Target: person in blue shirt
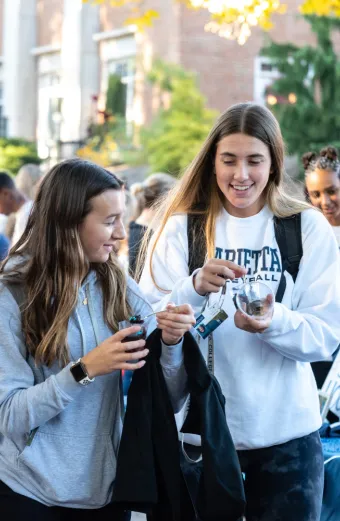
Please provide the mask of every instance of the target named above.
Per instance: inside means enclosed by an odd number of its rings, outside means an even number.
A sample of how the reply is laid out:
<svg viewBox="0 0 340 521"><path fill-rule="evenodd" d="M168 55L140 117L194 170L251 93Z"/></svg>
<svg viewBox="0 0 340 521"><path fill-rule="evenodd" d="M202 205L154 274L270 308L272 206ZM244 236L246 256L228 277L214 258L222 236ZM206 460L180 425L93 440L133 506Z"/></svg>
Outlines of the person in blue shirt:
<svg viewBox="0 0 340 521"><path fill-rule="evenodd" d="M9 240L8 239L5 235L1 234L0 235L0 261L2 261L7 255L9 250L10 244Z"/></svg>

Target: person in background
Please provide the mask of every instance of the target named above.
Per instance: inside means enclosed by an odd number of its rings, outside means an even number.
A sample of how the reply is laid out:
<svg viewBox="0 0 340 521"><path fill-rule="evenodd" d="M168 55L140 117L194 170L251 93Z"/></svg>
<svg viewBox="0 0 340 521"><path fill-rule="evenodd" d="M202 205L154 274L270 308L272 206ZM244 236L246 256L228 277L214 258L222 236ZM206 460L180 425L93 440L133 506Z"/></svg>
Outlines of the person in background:
<svg viewBox="0 0 340 521"><path fill-rule="evenodd" d="M311 203L316 207L320 209L332 227L334 233L340 249L340 162L337 151L334 147L329 146L322 149L318 154L314 152L307 152L302 156L302 160L305 171L305 178L306 194Z"/></svg>
<svg viewBox="0 0 340 521"><path fill-rule="evenodd" d="M26 201L18 211L14 214L13 233L10 237L13 245L19 240L25 229L35 196L37 187L42 177L42 173L39 166L35 164L28 163L21 167L15 179L16 188L26 197Z"/></svg>
<svg viewBox="0 0 340 521"><path fill-rule="evenodd" d="M125 521L129 516L111 502L116 470L116 461L123 419L120 373L122 369L138 370L145 365L148 352L144 339L130 339L126 337L140 331L140 326L122 327L131 315L147 316L152 310L134 281L126 276L116 257L117 243L126 236L122 220L125 207L123 184L117 177L95 164L77 158L55 165L42 181L23 235L0 270L0 511L3 519L14 521L79 521ZM171 383L178 371L183 372L183 364L178 362L184 333L190 330L195 321L191 306L183 305L159 315L167 324L160 324L154 316L145 323L150 334L158 323L162 333L162 355L160 361L169 392L176 404L184 391Z"/></svg>
<svg viewBox="0 0 340 521"><path fill-rule="evenodd" d="M136 214L129 224L128 242L129 246L129 268L131 276L136 278L136 267L142 241L145 234L149 226L153 226L153 220L156 213L157 203L176 185L176 179L171 175L164 173L155 173L147 177L144 182L133 184L130 189L131 193L136 199L137 203Z"/></svg>
<svg viewBox="0 0 340 521"><path fill-rule="evenodd" d="M17 212L24 202L23 197L16 187L13 179L8 173L4 171L0 171L0 233L7 235L6 234L6 230L8 218L10 214Z"/></svg>
<svg viewBox="0 0 340 521"><path fill-rule="evenodd" d="M0 234L0 261L4 260L8 254L10 243L9 239L3 234Z"/></svg>
<svg viewBox="0 0 340 521"><path fill-rule="evenodd" d="M307 152L301 157L305 172L305 189L307 200L311 202L314 206L320 209L330 224L340 250L340 161L336 149L330 145L321 150L318 155L316 152ZM339 352L339 348L327 361L317 361L311 364L317 384L319 389L321 389L326 379L333 362ZM334 422L340 419L330 412L327 417L329 421Z"/></svg>
<svg viewBox="0 0 340 521"><path fill-rule="evenodd" d="M125 238L119 243L118 259L120 263L123 267L126 273L129 274L129 252L128 235L128 231L129 223L135 214L136 210L137 202L135 198L131 193L128 187L123 180L124 185L125 205L125 211L123 216L123 220L124 228L127 232Z"/></svg>
<svg viewBox="0 0 340 521"><path fill-rule="evenodd" d="M318 430L321 425L318 391L309 362L327 358L336 350L340 336L340 270L337 247L329 224L322 214L305 202L289 196L284 189L284 144L278 121L266 107L250 103L241 103L231 107L217 120L201 149L184 174L178 186L164 203L163 219L149 246L148 256L140 282L140 288L146 294L156 311L164 308L167 303L186 300L199 314L209 298L208 306L221 306L228 317L212 334L212 339L200 340L202 352L220 384L226 400L226 417L245 477L246 521L317 521L320 516L323 488L323 454ZM260 319L248 316L234 306L233 299L242 284L242 276L247 282L264 281L276 295L283 276L286 283L282 302L275 302L271 313ZM300 214L303 251L296 281L285 270L275 232L275 220ZM193 240L189 240L188 223L193 218L199 219ZM190 274L190 262L192 258L200 260L200 265ZM226 286L225 300L220 302L221 290Z"/></svg>

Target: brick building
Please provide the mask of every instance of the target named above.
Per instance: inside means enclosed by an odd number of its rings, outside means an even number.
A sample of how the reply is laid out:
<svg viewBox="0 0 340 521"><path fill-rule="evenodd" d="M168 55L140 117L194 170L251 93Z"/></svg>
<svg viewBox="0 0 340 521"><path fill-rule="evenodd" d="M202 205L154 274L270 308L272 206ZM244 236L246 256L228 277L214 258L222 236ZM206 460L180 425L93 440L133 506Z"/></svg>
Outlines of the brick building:
<svg viewBox="0 0 340 521"><path fill-rule="evenodd" d="M244 47L203 30L207 18L205 13L188 10L174 0L146 0L145 6L159 10L160 18L144 34L135 34L135 28L122 25L127 13L124 9L112 9L108 4L94 7L77 0L0 0L0 27L2 34L0 41L1 70L0 75L0 134L38 140L39 153L44 157L49 156L54 142L58 139L64 143L63 156L71 153L79 141L85 137L88 124L99 106L103 106L109 73L119 73L127 87L126 117L128 121L141 125L149 120L158 107L158 100L144 78L155 56L176 63L197 73L200 86L210 107L221 111L233 103L246 100L264 101L264 90L276 75L268 62L258 55L263 42L263 33L256 28ZM298 44L314 43L314 37L306 23L297 17L300 0L285 0L289 10L286 15L276 17L272 35L276 41L293 41ZM340 52L340 37L336 44Z"/></svg>

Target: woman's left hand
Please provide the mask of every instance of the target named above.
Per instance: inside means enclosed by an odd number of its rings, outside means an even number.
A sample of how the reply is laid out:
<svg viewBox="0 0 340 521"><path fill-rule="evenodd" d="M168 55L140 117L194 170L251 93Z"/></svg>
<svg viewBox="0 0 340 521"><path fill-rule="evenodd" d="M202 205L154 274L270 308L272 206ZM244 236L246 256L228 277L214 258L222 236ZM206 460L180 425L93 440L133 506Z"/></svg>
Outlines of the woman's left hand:
<svg viewBox="0 0 340 521"><path fill-rule="evenodd" d="M235 324L237 328L241 329L250 333L262 333L270 326L272 319L272 315L263 319L259 319L251 318L245 315L245 314L238 310L235 314L234 319Z"/></svg>
<svg viewBox="0 0 340 521"><path fill-rule="evenodd" d="M166 311L156 314L158 328L162 330L162 339L166 345L174 345L179 343L185 333L189 331L196 323L196 321L192 307L188 304L177 306L170 302L166 307Z"/></svg>

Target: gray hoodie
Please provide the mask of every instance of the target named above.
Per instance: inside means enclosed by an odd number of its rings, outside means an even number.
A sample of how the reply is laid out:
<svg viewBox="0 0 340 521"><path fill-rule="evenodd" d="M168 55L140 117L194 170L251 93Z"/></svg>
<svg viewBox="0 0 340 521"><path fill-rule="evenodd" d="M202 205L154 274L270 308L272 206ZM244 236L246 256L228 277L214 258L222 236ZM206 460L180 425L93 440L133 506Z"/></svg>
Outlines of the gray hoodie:
<svg viewBox="0 0 340 521"><path fill-rule="evenodd" d="M17 304L11 293L0 282L0 479L15 492L34 499L48 506L57 506L92 509L102 507L110 501L116 470L116 460L122 425L121 412L120 371L96 378L94 382L86 387L76 383L70 371L70 364L61 370L56 362L52 367L36 368L32 359L26 360L26 351L21 329L21 315ZM112 334L103 317L103 303L102 294L93 271L85 281L81 289L76 309L69 321L68 340L72 362L83 356ZM161 362L173 403L179 405L186 391L178 382L185 382L181 344L173 347L163 346ZM134 314L148 315L152 310L133 280L129 278L128 289L128 298ZM148 333L154 329L156 322L152 319L148 325Z"/></svg>

